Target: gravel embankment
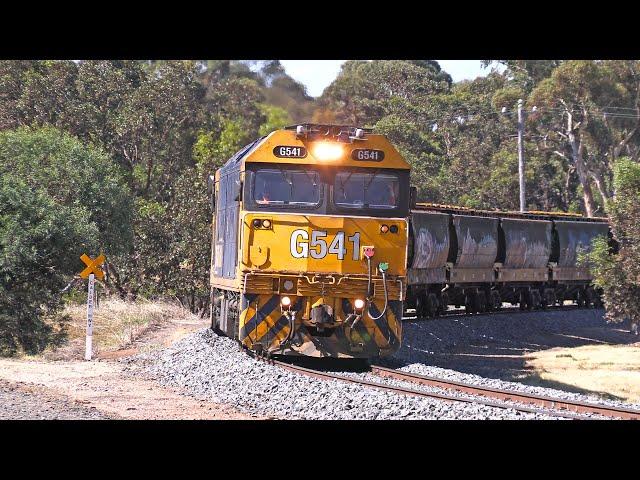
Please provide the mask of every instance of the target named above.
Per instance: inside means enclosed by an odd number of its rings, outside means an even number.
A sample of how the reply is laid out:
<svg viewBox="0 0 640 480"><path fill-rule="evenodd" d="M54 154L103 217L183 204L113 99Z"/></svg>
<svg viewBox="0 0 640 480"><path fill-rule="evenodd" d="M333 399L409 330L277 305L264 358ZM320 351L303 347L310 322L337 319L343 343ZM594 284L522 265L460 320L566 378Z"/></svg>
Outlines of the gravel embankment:
<svg viewBox="0 0 640 480"><path fill-rule="evenodd" d="M583 310L570 310L490 315L445 317L433 320L404 320L403 325L403 343L401 348L391 359L383 359L380 363L413 373L489 387L594 403L640 409L640 404L633 404L604 398L594 394L574 393L559 389L528 385L527 381L536 379L537 374L527 367L525 355L530 352L557 347L570 347L605 342L616 344L633 343L639 341L637 337L628 333L627 326L605 323L602 310Z"/></svg>
<svg viewBox="0 0 640 480"><path fill-rule="evenodd" d="M637 342L638 338L623 330L624 326L607 324L603 318L603 310L562 310L470 316L459 315L429 320L404 320L402 347L387 363L396 367L414 363L421 363L483 376L508 380L523 379L533 373L527 368L524 356L530 352L558 347L568 347L605 342L620 344Z"/></svg>
<svg viewBox="0 0 640 480"><path fill-rule="evenodd" d="M94 409L81 406L62 398L38 391L29 391L22 387L0 380L0 420L78 420L85 419L94 420L111 418Z"/></svg>
<svg viewBox="0 0 640 480"><path fill-rule="evenodd" d="M507 401L488 398L481 395L473 395L462 392L424 385L418 384L414 382L398 380L369 373L339 372L343 376L399 387L400 387L432 393L442 394L459 398L472 400L476 399L483 400L488 400L499 404L512 406L516 408L531 408L546 413L551 416L558 415L562 416L566 413L561 410L545 408L519 402ZM593 414L577 414L570 412L571 415L575 415L585 419L608 419L609 417ZM404 367L401 371L405 371L413 373L419 373L419 371L414 371ZM412 368L419 370L423 365L413 364Z"/></svg>
<svg viewBox="0 0 640 480"><path fill-rule="evenodd" d="M181 387L186 393L201 399L230 404L247 413L265 415L283 419L544 419L553 417L485 406L474 403L454 403L431 399L415 398L337 381L325 381L286 371L279 367L256 361L240 350L234 341L216 335L207 328L184 338L170 347L163 350L141 355L124 361L130 363L131 373L152 377L167 385Z"/></svg>
<svg viewBox="0 0 640 480"><path fill-rule="evenodd" d="M640 404L636 403L630 403L606 399L594 394L584 394L574 393L546 387L532 386L521 383L483 377L476 375L463 373L448 369L421 364L411 364L399 369L399 370L422 375L467 383L480 386L498 389L552 397L565 400L586 402L591 403L611 406L637 409L640 413Z"/></svg>

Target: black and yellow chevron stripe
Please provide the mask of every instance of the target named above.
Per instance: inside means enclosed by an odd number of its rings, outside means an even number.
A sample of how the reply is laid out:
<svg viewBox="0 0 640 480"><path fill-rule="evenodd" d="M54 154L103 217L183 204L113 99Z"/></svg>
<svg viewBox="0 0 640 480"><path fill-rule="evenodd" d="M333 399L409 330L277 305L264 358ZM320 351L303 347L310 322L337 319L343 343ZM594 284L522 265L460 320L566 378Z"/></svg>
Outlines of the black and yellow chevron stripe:
<svg viewBox="0 0 640 480"><path fill-rule="evenodd" d="M385 316L375 321L366 313L352 330L348 327L335 329L334 334L328 337L316 336L310 334L302 323L299 314L296 323L296 342L299 354L317 356L325 355L336 356L341 355L352 356L352 345L362 345L364 356L376 356L383 352L393 352L400 346L402 305L400 301L390 301ZM267 351L274 351L280 348L280 343L289 335L289 323L286 317L282 315L279 295L243 294L239 325L239 340L249 348L259 343ZM349 299L341 299L337 306L343 311L335 313L344 318L354 310ZM383 301L377 300L368 308L373 316L378 316L384 305ZM299 312L304 310L307 299L299 296L292 310Z"/></svg>
<svg viewBox="0 0 640 480"><path fill-rule="evenodd" d="M242 307L239 325L239 340L248 346L258 343L262 344L266 348L278 347L280 343L289 334L289 323L286 317L282 314L280 304L280 296L273 295L244 294L242 301ZM292 309L299 312L304 306L302 297L299 296Z"/></svg>

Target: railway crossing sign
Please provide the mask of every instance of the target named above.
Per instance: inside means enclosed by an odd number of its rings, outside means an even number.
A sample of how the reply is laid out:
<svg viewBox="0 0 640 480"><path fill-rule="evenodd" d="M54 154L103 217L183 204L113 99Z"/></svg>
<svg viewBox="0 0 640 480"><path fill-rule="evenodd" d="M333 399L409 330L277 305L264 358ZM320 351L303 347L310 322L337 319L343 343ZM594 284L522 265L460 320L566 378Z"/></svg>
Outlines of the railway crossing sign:
<svg viewBox="0 0 640 480"><path fill-rule="evenodd" d="M96 259L92 259L88 255L84 254L79 258L88 266L79 274L83 278L88 278L90 274L94 274L98 279L102 280L104 276L104 272L99 268L105 261L105 256L101 253Z"/></svg>
<svg viewBox="0 0 640 480"><path fill-rule="evenodd" d="M104 277L104 272L99 268L105 260L105 256L101 254L94 259L85 254L84 254L79 258L85 263L86 267L79 275L83 278L88 278L87 313L87 324L85 350L85 360L91 360L92 354L93 312L94 314L95 284L95 277L98 277L101 281Z"/></svg>

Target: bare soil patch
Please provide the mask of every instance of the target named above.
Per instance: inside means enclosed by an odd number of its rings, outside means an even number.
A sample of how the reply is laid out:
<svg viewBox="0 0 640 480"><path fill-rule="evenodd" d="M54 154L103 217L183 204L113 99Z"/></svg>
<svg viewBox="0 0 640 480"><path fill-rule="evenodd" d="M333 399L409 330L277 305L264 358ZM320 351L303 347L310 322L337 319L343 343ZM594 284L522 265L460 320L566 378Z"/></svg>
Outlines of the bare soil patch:
<svg viewBox="0 0 640 480"><path fill-rule="evenodd" d="M154 381L142 379L128 374L124 365L117 359L168 346L185 335L209 325L208 321L192 314L178 305L164 302L135 303L118 300L103 301L94 318L94 361L83 361L85 335L86 307L82 305L69 307L65 311L71 318L68 328L68 342L64 346L49 350L38 356L17 358L0 358L0 380L6 400L20 406L19 415L9 412L6 418L52 418L52 415L42 416L33 399L24 397L29 394L55 400L60 418L87 418L79 414L73 417L69 405L78 405L99 413L98 418L143 419L246 419L259 418L238 411L232 406L197 400L176 389L165 387Z"/></svg>
<svg viewBox="0 0 640 480"><path fill-rule="evenodd" d="M22 387L36 387L71 402L94 408L112 418L133 419L243 419L257 418L237 411L230 406L197 400L180 394L178 390L160 386L157 382L133 378L125 373L123 365L112 361L56 361L0 359L0 379ZM35 411L33 418L38 418Z"/></svg>

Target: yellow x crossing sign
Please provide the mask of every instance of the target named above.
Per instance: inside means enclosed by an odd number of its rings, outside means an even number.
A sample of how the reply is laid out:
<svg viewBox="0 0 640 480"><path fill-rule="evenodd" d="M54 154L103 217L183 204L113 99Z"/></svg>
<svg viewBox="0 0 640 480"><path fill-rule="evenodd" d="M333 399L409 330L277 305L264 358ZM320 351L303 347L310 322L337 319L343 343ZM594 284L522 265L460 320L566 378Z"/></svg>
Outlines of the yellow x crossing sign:
<svg viewBox="0 0 640 480"><path fill-rule="evenodd" d="M103 279L104 275L103 271L99 268L105 260L105 255L101 254L95 259L91 259L88 255L84 254L79 258L88 266L79 274L83 278L87 278L93 272L97 278L101 280Z"/></svg>

